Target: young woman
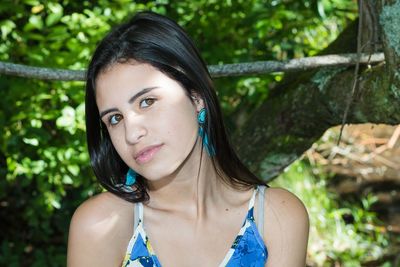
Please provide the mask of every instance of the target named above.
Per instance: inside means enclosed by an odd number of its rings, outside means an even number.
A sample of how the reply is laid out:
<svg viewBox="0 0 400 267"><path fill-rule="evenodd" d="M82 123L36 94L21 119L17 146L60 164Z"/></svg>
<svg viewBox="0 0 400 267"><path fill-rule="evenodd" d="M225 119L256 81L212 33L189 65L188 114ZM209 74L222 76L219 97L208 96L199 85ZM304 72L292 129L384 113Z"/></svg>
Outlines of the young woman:
<svg viewBox="0 0 400 267"><path fill-rule="evenodd" d="M68 267L135 266L179 267L214 266L269 266L287 267L305 266L305 261L309 226L307 213L302 203L292 194L282 189L269 188L240 162L228 141L221 117L221 112L209 73L195 46L181 27L166 17L149 12L141 12L109 33L97 47L87 72L86 98L86 115L87 139L91 162L96 176L107 191L84 202L76 211L71 221L68 249Z"/></svg>

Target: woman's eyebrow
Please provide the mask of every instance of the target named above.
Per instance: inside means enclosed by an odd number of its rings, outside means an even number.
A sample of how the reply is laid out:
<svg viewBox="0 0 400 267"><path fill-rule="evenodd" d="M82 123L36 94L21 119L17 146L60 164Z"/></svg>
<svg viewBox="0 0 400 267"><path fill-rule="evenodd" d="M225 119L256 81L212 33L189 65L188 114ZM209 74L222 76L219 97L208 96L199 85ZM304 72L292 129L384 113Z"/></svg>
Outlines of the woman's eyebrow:
<svg viewBox="0 0 400 267"><path fill-rule="evenodd" d="M155 87L151 87L145 88L141 90L129 99L128 103L130 103L130 104L134 102L137 98L155 89L159 87L156 86Z"/></svg>
<svg viewBox="0 0 400 267"><path fill-rule="evenodd" d="M136 99L145 94L153 90L159 88L156 86L152 87L148 87L141 90L130 98L128 101L129 104L132 104ZM119 110L115 108L111 108L103 111L99 114L100 118L100 119L105 115L108 113L113 112Z"/></svg>

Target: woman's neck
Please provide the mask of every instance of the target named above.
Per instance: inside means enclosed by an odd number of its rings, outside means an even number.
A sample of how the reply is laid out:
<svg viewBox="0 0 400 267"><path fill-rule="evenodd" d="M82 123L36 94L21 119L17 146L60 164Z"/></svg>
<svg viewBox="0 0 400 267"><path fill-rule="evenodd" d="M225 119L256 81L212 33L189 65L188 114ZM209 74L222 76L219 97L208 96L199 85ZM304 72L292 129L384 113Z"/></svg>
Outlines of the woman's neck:
<svg viewBox="0 0 400 267"><path fill-rule="evenodd" d="M200 165L200 159L189 159L171 175L162 179L155 181L149 181L149 190L150 200L147 205L154 209L176 212L184 212L188 216L200 219L207 215L207 210L212 204L213 206L224 203L225 192L232 190L225 184L219 176L212 163L212 159L207 155L203 154Z"/></svg>

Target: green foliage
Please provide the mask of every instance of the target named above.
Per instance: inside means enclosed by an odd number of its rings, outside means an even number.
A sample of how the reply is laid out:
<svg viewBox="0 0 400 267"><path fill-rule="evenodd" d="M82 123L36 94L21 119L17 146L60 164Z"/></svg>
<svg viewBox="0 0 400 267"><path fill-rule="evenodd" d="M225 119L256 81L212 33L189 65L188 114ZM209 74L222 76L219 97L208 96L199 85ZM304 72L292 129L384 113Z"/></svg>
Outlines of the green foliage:
<svg viewBox="0 0 400 267"><path fill-rule="evenodd" d="M365 262L380 259L387 251L389 244L389 237L375 213L370 211L371 205L377 201L376 197L371 195L364 197L358 202L342 201L337 194L328 190L327 186L331 177L327 174L323 172L316 166L310 166L308 160L304 159L297 161L290 166L288 170L271 183L271 185L284 187L298 196L304 203L308 211L310 219L310 234L308 250L308 261L315 266L361 266Z"/></svg>
<svg viewBox="0 0 400 267"><path fill-rule="evenodd" d="M195 40L208 64L217 64L261 60L285 59L313 55L328 45L356 14L354 1L341 0L273 1L252 0L174 1L170 0L138 1L123 0L79 1L68 0L56 1L24 0L20 1L6 0L0 6L0 60L30 65L84 70L98 41L115 25L130 17L137 10L152 10L169 16L179 22ZM66 244L69 221L75 208L85 199L102 190L97 184L89 166L85 137L84 112L84 84L80 82L52 82L24 79L0 75L0 129L0 226L0 265L15 266L65 266ZM229 125L233 129L239 126L254 109L268 97L268 90L283 77L281 73L259 77L227 78L217 80L216 85Z"/></svg>

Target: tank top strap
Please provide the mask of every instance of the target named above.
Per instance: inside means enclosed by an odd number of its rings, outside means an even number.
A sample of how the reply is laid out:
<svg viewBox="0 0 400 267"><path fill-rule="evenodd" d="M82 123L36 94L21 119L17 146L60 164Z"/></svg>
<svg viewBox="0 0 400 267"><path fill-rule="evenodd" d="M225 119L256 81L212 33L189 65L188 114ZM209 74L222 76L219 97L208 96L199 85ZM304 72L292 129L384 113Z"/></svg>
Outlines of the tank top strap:
<svg viewBox="0 0 400 267"><path fill-rule="evenodd" d="M143 221L143 204L140 202L136 203L134 203L134 223L135 229L141 221L142 223Z"/></svg>
<svg viewBox="0 0 400 267"><path fill-rule="evenodd" d="M257 187L256 187L249 202L248 209L248 211L246 219L248 219L254 221L254 210L255 198L257 191Z"/></svg>
<svg viewBox="0 0 400 267"><path fill-rule="evenodd" d="M256 187L253 192L252 196L249 202L248 209L249 210L253 208L255 203L255 199L258 187Z"/></svg>
<svg viewBox="0 0 400 267"><path fill-rule="evenodd" d="M257 228L261 236L263 236L264 224L264 206L265 194L265 190L266 186L262 185L259 185L258 188L258 204L257 223Z"/></svg>

